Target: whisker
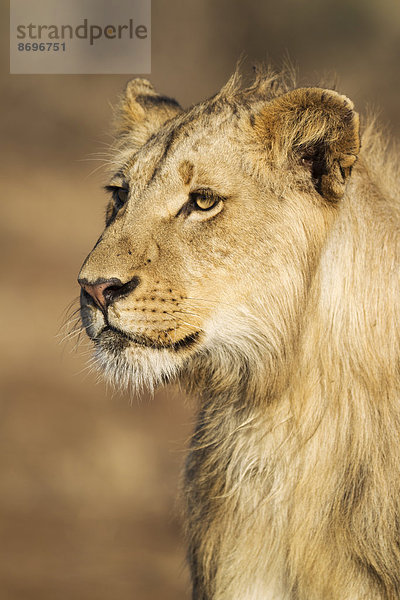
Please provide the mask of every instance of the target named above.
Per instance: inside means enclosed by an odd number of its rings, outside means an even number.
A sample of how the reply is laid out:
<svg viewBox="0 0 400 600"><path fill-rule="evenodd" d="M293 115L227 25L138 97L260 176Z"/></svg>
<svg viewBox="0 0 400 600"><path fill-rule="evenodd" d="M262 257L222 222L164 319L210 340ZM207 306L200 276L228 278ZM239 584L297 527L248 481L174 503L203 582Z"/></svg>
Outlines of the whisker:
<svg viewBox="0 0 400 600"><path fill-rule="evenodd" d="M66 334L60 339L58 343L61 344L68 340L70 341L81 334L82 332L82 330L81 329L77 329ZM60 336L55 336L58 337Z"/></svg>
<svg viewBox="0 0 400 600"><path fill-rule="evenodd" d="M200 319L202 318L199 314L184 310L174 310L174 313L188 314L189 315L196 317Z"/></svg>
<svg viewBox="0 0 400 600"><path fill-rule="evenodd" d="M62 314L65 315L69 314L68 313L68 311L70 311L79 300L79 297L76 297L67 305Z"/></svg>
<svg viewBox="0 0 400 600"><path fill-rule="evenodd" d="M177 317L167 312L166 314L167 314L176 320L184 324L190 328L194 328L200 330L198 331L204 332L204 329L200 327L193 324L187 322L180 317Z"/></svg>
<svg viewBox="0 0 400 600"><path fill-rule="evenodd" d="M96 173L101 170L105 168L105 164L111 164L109 163L105 163L103 160L102 163L91 171L88 174L85 178L86 179L93 176Z"/></svg>
<svg viewBox="0 0 400 600"><path fill-rule="evenodd" d="M59 331L56 335L56 337L58 337L64 333L61 333L65 330L69 331L70 330L74 330L77 328L82 326L81 324L81 320L79 316L78 316L71 319L65 323L60 327Z"/></svg>
<svg viewBox="0 0 400 600"><path fill-rule="evenodd" d="M174 345L176 342L173 341L169 333L167 332L165 332L166 336L169 338L171 345Z"/></svg>
<svg viewBox="0 0 400 600"><path fill-rule="evenodd" d="M74 374L75 377L77 377L82 374L85 373L85 377L83 378L83 382L86 378L87 379L88 376L97 372L96 365L94 364L90 364L88 365L79 371Z"/></svg>
<svg viewBox="0 0 400 600"><path fill-rule="evenodd" d="M192 301L212 304L230 306L228 307L234 308L234 305L220 301L218 301L207 299L198 298L190 297L184 297L185 300L190 300Z"/></svg>

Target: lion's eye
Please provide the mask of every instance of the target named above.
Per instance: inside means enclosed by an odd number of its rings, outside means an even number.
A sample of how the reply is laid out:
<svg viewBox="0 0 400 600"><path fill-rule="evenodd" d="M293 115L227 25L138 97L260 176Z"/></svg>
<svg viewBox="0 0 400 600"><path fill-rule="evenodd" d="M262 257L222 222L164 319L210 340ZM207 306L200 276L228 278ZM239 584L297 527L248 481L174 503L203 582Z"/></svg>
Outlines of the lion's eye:
<svg viewBox="0 0 400 600"><path fill-rule="evenodd" d="M122 187L110 185L105 187L106 191L111 192L116 210L118 210L127 202L129 195L129 189L126 187Z"/></svg>
<svg viewBox="0 0 400 600"><path fill-rule="evenodd" d="M117 205L121 206L125 204L128 198L129 192L130 191L124 188L116 188L114 192L114 198L116 201Z"/></svg>
<svg viewBox="0 0 400 600"><path fill-rule="evenodd" d="M220 203L222 199L209 191L205 190L206 191L195 192L191 194L191 199L193 203L195 209L202 211L209 211Z"/></svg>
<svg viewBox="0 0 400 600"><path fill-rule="evenodd" d="M186 218L192 214L192 218L199 220L208 220L216 216L222 211L226 197L219 194L208 188L201 188L189 193L189 198L176 214L177 217L183 214Z"/></svg>

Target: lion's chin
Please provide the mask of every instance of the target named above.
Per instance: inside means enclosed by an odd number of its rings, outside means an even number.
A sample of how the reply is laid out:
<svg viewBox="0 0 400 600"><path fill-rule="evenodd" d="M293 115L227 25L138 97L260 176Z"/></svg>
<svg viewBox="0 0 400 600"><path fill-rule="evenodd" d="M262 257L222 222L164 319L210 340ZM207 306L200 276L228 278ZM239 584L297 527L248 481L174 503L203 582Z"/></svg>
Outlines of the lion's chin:
<svg viewBox="0 0 400 600"><path fill-rule="evenodd" d="M126 332L111 325L106 325L98 337L105 338L114 342L118 348L126 342L129 344L150 348L156 350L169 350L176 352L192 347L198 342L199 336L199 332L194 332L177 341L165 342L158 341L144 335Z"/></svg>
<svg viewBox="0 0 400 600"><path fill-rule="evenodd" d="M99 368L108 381L121 388L137 391L147 389L151 391L160 386L175 380L194 348L198 343L199 335L194 333L179 341L168 345L155 342L146 337L126 333L107 325L94 340L95 348L95 359Z"/></svg>

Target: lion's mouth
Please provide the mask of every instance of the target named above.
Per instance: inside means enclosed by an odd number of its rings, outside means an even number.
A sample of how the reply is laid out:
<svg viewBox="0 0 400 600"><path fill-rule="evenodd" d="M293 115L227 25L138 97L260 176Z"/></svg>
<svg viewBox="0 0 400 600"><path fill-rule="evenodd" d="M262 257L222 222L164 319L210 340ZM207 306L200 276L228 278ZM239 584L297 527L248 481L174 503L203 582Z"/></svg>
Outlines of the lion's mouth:
<svg viewBox="0 0 400 600"><path fill-rule="evenodd" d="M199 332L194 332L175 342L168 343L156 341L144 335L134 334L128 333L111 325L106 325L93 341L101 344L102 339L107 338L107 341L110 341L110 337L114 337L116 342L124 340L140 346L158 350L170 350L177 351L189 348L197 342L199 337Z"/></svg>

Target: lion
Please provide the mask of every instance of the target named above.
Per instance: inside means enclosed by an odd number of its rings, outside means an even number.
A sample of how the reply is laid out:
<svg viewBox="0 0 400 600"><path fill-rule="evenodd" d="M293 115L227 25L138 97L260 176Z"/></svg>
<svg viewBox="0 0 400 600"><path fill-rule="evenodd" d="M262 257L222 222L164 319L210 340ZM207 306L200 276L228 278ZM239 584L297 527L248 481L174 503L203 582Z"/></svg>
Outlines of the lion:
<svg viewBox="0 0 400 600"><path fill-rule="evenodd" d="M194 600L394 600L400 598L400 229L399 178L395 160L372 122L364 128L360 145L359 118L350 99L329 88L291 86L285 78L264 72L244 87L237 72L215 96L184 111L175 100L158 93L146 79L134 79L128 84L116 112L116 134L105 229L80 270L82 323L93 343L97 363L107 377L124 386L152 388L170 382L179 382L198 400L198 417L186 464L183 485L187 545Z"/></svg>

